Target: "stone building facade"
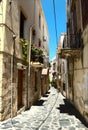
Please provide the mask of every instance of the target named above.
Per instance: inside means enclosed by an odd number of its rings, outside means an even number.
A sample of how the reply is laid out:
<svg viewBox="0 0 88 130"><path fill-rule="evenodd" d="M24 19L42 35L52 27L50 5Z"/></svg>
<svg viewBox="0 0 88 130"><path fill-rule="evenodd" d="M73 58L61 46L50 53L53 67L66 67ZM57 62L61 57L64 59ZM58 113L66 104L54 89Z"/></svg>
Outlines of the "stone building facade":
<svg viewBox="0 0 88 130"><path fill-rule="evenodd" d="M31 75L30 80L30 90L29 88L30 92L29 93L30 97L29 101L30 106L36 102L36 100L37 100L47 92L49 88L49 71L48 73L49 65L49 37L48 30L44 14L41 4L40 0L34 0L34 24L32 28L31 37L31 43L32 45L38 47L36 48L40 48L44 51L43 54L43 60L41 64L37 61L31 61L30 74ZM35 34L33 33L34 31L35 33Z"/></svg>
<svg viewBox="0 0 88 130"><path fill-rule="evenodd" d="M19 44L19 22L17 21L21 21L19 19L19 15L18 2L16 1L11 1L13 2L7 1L0 1L0 15L1 13L0 20L0 58L0 82L1 80L0 89L0 120L3 120L17 115L17 111L19 110L19 106L22 106L23 110L27 108L27 69L28 64L29 63L25 62L26 69L22 68L18 69L17 63L19 63L22 65L24 61L23 62L22 53L22 45ZM23 87L19 89L20 85L20 83ZM24 100L24 96L25 98L26 100ZM21 93L20 90L20 89L21 89ZM20 93L20 97L19 96Z"/></svg>
<svg viewBox="0 0 88 130"><path fill-rule="evenodd" d="M88 123L88 86L87 88L88 84L87 80L88 78L88 64L87 60L88 54L88 35L88 1L86 0L85 1L81 0L67 0L67 44L66 42L67 46L66 48L61 50L61 54L60 55L64 56L67 61L68 79L68 84L67 88L68 88L67 92L67 97L75 106L79 111L81 114L85 119ZM78 6L79 4L79 8Z"/></svg>
<svg viewBox="0 0 88 130"><path fill-rule="evenodd" d="M40 89L40 83L42 68L45 65L43 65L37 69L36 67L32 68L34 69L33 72L32 72L30 59L31 51L31 38L32 40L31 31L33 30L31 30L35 23L37 24L36 29L37 31L38 22L36 22L36 18L38 19L35 13L34 14L35 9L35 5L36 3L36 8L42 7L40 2L41 1L37 0L35 4L35 0L29 1L30 0L26 0L26 2L23 0L1 0L0 3L0 120L4 120L9 118L15 116L25 110L31 106L30 101L31 100L30 96L30 92L33 84L31 84L35 82L34 77L38 77L38 81L36 78L38 85L37 83L38 88L37 90L39 91L37 95L36 97L35 95L36 100L41 96ZM27 45L28 43L26 52L27 50L26 60L24 59L23 54L23 47L24 43L22 42L20 42L20 38L25 39L26 39ZM48 56L48 32L46 24L44 24L45 26L46 31L45 34L47 36L47 40L45 48L46 48L47 52L45 56ZM39 72L34 76L34 71L35 69L35 72L39 70ZM39 37L37 35L36 37L37 41ZM36 33L36 34L40 36L40 33ZM45 17L44 19L44 23L45 23ZM36 12L37 14L37 9ZM48 59L47 62L48 64Z"/></svg>
<svg viewBox="0 0 88 130"><path fill-rule="evenodd" d="M64 96L66 96L67 84L67 61L68 60L64 59L64 57L60 57L58 54L60 54L60 50L65 48L66 40L67 36L66 33L61 33L58 44L57 53L58 51L57 56L58 57L57 60L57 85L59 89Z"/></svg>

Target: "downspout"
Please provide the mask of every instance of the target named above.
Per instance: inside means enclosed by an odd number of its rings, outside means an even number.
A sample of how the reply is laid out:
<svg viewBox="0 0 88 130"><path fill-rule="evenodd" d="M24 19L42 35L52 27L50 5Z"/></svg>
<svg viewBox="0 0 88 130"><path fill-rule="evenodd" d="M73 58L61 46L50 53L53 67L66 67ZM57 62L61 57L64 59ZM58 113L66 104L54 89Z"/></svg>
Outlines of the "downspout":
<svg viewBox="0 0 88 130"><path fill-rule="evenodd" d="M31 48L32 36L32 28L34 27L34 23L33 25L31 25L29 30L30 34L30 38L29 49L29 54L28 59L29 63L28 72L28 108L30 104L29 105L30 99L29 101L30 97L30 72L31 60Z"/></svg>
<svg viewBox="0 0 88 130"><path fill-rule="evenodd" d="M36 7L36 2L35 4L36 0L34 0L34 13L33 22L34 24L30 25L29 32L30 38L29 43L30 41L29 46L29 53L28 60L29 64L28 71L28 109L30 105L30 74L31 60L31 51L32 37L32 30L35 25L35 17Z"/></svg>
<svg viewBox="0 0 88 130"><path fill-rule="evenodd" d="M12 19L12 4L13 0L9 0L10 9L11 15L11 28L9 28L9 27L5 25L9 30L11 33L12 31L12 37L13 41L12 45L13 43L12 47L12 51L11 62L11 119L12 127L14 130L13 123L12 119L13 117L13 88L14 74L14 63L15 49L15 42L16 36L14 31L13 30L13 26L12 22L13 24Z"/></svg>
<svg viewBox="0 0 88 130"><path fill-rule="evenodd" d="M14 41L13 46L13 51L11 59L11 120L13 116L12 107L13 109L13 87L14 75L14 62L15 50L15 43L16 35L12 35L14 36L12 37L13 39L13 43Z"/></svg>

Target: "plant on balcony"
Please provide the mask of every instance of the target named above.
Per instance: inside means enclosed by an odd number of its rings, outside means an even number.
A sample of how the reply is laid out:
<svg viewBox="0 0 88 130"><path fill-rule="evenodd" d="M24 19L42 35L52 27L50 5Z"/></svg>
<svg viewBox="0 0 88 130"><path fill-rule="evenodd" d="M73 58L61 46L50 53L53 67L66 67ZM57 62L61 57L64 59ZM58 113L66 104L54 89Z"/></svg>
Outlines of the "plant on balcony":
<svg viewBox="0 0 88 130"><path fill-rule="evenodd" d="M33 45L31 45L31 61L37 61L41 63L43 63L43 50L40 48L36 47Z"/></svg>
<svg viewBox="0 0 88 130"><path fill-rule="evenodd" d="M28 45L28 41L22 38L21 37L20 41L22 44L22 52L23 58L26 62L27 60L27 51Z"/></svg>

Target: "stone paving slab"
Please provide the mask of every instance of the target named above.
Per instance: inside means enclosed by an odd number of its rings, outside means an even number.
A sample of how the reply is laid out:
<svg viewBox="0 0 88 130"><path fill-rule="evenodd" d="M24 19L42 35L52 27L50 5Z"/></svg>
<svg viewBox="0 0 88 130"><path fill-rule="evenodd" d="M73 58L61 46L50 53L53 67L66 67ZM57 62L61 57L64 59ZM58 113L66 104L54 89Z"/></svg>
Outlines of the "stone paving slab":
<svg viewBox="0 0 88 130"><path fill-rule="evenodd" d="M31 109L24 112L23 112L19 115L11 120L11 119L1 122L0 123L0 130L88 130L88 128L75 116L73 112L69 111L69 104L67 107L64 101L65 99L55 88L51 87L50 91L49 89L50 94L46 94L48 95L43 97L39 100L43 100L45 102L41 105L39 105L39 102L30 108Z"/></svg>

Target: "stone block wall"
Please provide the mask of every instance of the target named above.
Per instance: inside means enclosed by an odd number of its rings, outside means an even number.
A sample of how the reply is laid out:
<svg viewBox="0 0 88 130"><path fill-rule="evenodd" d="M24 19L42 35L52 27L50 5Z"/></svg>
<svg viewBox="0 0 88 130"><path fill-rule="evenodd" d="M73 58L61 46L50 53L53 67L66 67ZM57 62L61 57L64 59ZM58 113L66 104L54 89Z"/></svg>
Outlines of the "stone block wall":
<svg viewBox="0 0 88 130"><path fill-rule="evenodd" d="M3 55L0 55L0 120L2 116L2 113L1 115L2 112L2 61Z"/></svg>
<svg viewBox="0 0 88 130"><path fill-rule="evenodd" d="M11 114L10 116L11 112L11 90L12 88L13 94L12 95L16 97L17 97L16 94L16 89L14 89L15 83L15 81L13 85L11 82L11 55L5 54L7 53L3 53L0 55L3 55L2 64L2 75L1 73L2 77L2 87L1 85L2 89L2 93L1 98L2 96L2 105L1 116L1 120L5 120L4 119L10 118ZM14 103L15 105L15 100ZM16 101L16 98L15 99Z"/></svg>
<svg viewBox="0 0 88 130"><path fill-rule="evenodd" d="M43 76L42 73L42 68L37 68L31 67L30 74L30 108L32 104L33 105L39 98L40 100L40 97L44 95L49 89L49 75L48 74ZM36 73L36 77L35 75Z"/></svg>
<svg viewBox="0 0 88 130"><path fill-rule="evenodd" d="M82 48L80 58L75 60L74 63L74 78L73 82L74 90L74 103L76 107L87 121L88 123L88 59L87 61L88 53L88 24L82 34L83 44L84 47Z"/></svg>
<svg viewBox="0 0 88 130"><path fill-rule="evenodd" d="M31 67L30 74L30 106L34 104L41 96L41 69L37 68L37 69L33 67ZM35 75L36 73L36 77Z"/></svg>
<svg viewBox="0 0 88 130"><path fill-rule="evenodd" d="M4 120L17 115L18 108L17 104L18 105L17 101L18 97L18 92L17 94L18 90L17 92L18 88L18 75L17 62L21 62L22 61L16 58L14 58L14 71L12 67L13 63L12 61L11 63L11 60L12 56L6 53L2 53L1 55L0 53L0 57L4 57L2 59L2 73L0 73L1 79L0 79L2 83L1 85L0 83L0 104L1 102L0 109L0 120ZM27 70L23 70L23 90L22 97L23 107L24 105L26 110L27 107L27 79L28 81L27 76ZM11 114L12 112L12 116Z"/></svg>
<svg viewBox="0 0 88 130"><path fill-rule="evenodd" d="M45 75L42 75L41 81L41 85L42 97L47 91L48 93L49 87L49 74Z"/></svg>

